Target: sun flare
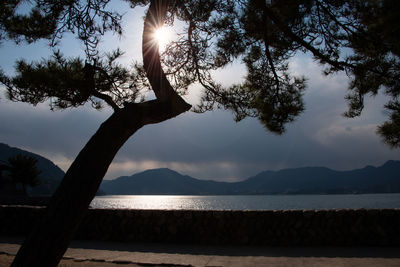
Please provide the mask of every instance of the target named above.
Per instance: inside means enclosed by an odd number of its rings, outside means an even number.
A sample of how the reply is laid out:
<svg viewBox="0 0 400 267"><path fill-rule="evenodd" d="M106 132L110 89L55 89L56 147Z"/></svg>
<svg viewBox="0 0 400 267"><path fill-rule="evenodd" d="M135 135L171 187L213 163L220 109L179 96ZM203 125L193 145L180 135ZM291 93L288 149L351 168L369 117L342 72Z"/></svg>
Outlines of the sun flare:
<svg viewBox="0 0 400 267"><path fill-rule="evenodd" d="M161 50L163 50L166 46L172 39L172 34L170 29L163 27L159 27L154 33L154 37L158 44Z"/></svg>

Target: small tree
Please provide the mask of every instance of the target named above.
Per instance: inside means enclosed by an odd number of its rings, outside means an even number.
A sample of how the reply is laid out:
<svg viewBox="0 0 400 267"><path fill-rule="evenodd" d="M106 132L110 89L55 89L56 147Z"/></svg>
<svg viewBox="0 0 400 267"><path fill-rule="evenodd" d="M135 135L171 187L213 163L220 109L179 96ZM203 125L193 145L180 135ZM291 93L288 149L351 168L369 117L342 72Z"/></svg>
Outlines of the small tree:
<svg viewBox="0 0 400 267"><path fill-rule="evenodd" d="M11 166L10 171L9 169L10 176L15 183L20 183L22 186L24 194L27 195L27 186L36 186L40 184L39 176L41 171L36 168L37 159L26 155L19 154L14 157L10 157L8 160Z"/></svg>

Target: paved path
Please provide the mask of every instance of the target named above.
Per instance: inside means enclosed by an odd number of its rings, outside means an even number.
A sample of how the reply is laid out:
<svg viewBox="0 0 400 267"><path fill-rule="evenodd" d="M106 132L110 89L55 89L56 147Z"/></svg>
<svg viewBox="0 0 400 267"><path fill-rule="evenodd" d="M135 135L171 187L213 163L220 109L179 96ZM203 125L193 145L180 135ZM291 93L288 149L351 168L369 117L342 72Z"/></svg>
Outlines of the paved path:
<svg viewBox="0 0 400 267"><path fill-rule="evenodd" d="M98 262L101 267L101 262L125 264L134 263L139 265L188 266L261 266L353 266L387 266L400 267L400 247L280 247L245 247L223 246L190 246L167 244L140 244L108 242L74 241L63 257L77 261L88 261ZM0 237L0 253L15 255L22 239L13 237Z"/></svg>

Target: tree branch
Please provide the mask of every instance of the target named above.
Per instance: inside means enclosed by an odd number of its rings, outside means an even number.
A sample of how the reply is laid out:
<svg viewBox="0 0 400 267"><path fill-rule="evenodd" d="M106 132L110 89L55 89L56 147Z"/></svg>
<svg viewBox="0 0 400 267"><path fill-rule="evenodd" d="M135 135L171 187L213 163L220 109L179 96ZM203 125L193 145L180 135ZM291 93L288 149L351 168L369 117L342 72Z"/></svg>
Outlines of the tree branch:
<svg viewBox="0 0 400 267"><path fill-rule="evenodd" d="M317 6L322 8L323 10L330 18L332 20L338 25L348 34L355 34L355 31L354 31L339 21L335 15L322 3L318 1L316 1L316 4ZM353 26L354 28L354 25Z"/></svg>
<svg viewBox="0 0 400 267"><path fill-rule="evenodd" d="M279 29L283 32L290 38L311 52L314 56L318 58L323 62L327 63L335 67L336 69L341 70L345 70L345 66L346 67L354 69L355 67L353 65L343 61L335 61L331 59L326 55L322 53L316 48L299 37L294 33L292 32L290 28L283 24L282 22L272 9L268 7L265 7L265 11L267 16L276 24Z"/></svg>
<svg viewBox="0 0 400 267"><path fill-rule="evenodd" d="M213 88L205 83L202 78L201 75L198 60L199 62L196 52L194 48L192 37L193 33L193 29L195 28L195 25L193 21L193 17L187 9L185 5L182 2L182 8L185 13L185 14L189 20L188 35L187 33L188 38L188 42L193 59L193 63L195 67L195 72L198 80L201 85L207 90L211 92L215 95L220 97L225 100L228 100L223 95L218 92Z"/></svg>
<svg viewBox="0 0 400 267"><path fill-rule="evenodd" d="M174 103L173 108L180 109L186 111L190 109L191 105L187 103L178 95L169 82L161 66L161 64L158 45L154 37L154 34L157 28L161 27L164 23L164 21L168 7L169 1L165 0L152 0L145 18L144 24L142 46L142 51L144 66L147 76L154 92L158 100L168 102Z"/></svg>
<svg viewBox="0 0 400 267"><path fill-rule="evenodd" d="M101 93L94 89L92 91L91 89L91 94L96 97L103 100L109 105L113 108L114 111L116 111L120 109L118 105L113 101L112 97L109 96L109 95Z"/></svg>
<svg viewBox="0 0 400 267"><path fill-rule="evenodd" d="M279 77L276 71L275 67L269 48L268 28L266 24L265 24L264 29L264 39L265 51L267 58L268 61L274 76L277 91L279 92L280 83L279 82ZM263 19L264 23L267 23L267 15L266 11L267 5L264 0L264 2Z"/></svg>
<svg viewBox="0 0 400 267"><path fill-rule="evenodd" d="M118 106L110 96L102 93L96 90L96 86L94 77L95 75L95 70L100 71L104 74L105 74L107 78L109 77L106 71L99 67L97 67L86 62L84 69L83 67L83 72L86 80L89 92L89 93L98 98L103 100L114 109L114 111L120 110Z"/></svg>

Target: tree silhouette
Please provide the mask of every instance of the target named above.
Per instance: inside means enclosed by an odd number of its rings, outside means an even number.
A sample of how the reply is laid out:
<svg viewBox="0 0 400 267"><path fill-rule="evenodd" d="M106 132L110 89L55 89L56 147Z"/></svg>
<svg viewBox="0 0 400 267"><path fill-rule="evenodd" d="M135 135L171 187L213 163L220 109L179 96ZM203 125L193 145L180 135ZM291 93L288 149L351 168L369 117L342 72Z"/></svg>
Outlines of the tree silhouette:
<svg viewBox="0 0 400 267"><path fill-rule="evenodd" d="M6 0L0 4L0 39L31 42L45 37L55 49L52 58L38 62L17 61L15 77L9 77L2 73L0 80L6 87L11 100L36 104L49 100L51 109L74 107L90 102L94 108L100 109L104 103L115 111L100 127L77 156L51 200L45 215L24 243L16 256L13 266L55 266L63 255L115 155L128 138L144 125L165 121L187 111L192 107L179 96L185 93L190 85L197 83L204 89L200 104L192 110L202 112L215 108L224 108L232 111L237 121L247 117L256 117L269 130L281 135L285 130L285 125L293 121L304 109L302 96L306 87L306 78L293 75L288 68L288 61L297 53L308 53L325 68L326 76L343 70L351 79L347 99L349 106L346 116L353 117L361 114L365 94L375 95L382 89L391 99L387 106L391 119L380 127L379 132L390 146L399 147L400 88L399 81L399 2L394 0L296 0L292 1L268 0L196 0L192 1L172 0L129 0L130 6L149 5L144 21L142 44L143 64L136 64L132 70L117 63L122 52L118 49L102 57L98 50L98 42L107 30L122 34L121 15L108 9L109 0L80 1L76 0L53 1L47 0L33 0L30 14L18 14L16 10L20 1ZM212 79L211 71L225 66L235 60L242 60L248 71L243 83L224 87ZM84 43L86 59L66 58L55 48L65 32L73 32ZM163 24L173 25L176 19L186 24L177 41L171 42L160 56L153 34ZM157 99L147 101L144 96L150 88Z"/></svg>
<svg viewBox="0 0 400 267"><path fill-rule="evenodd" d="M21 183L22 185L24 194L27 195L27 191L26 189L27 185L32 186L36 186L40 184L39 176L41 172L36 168L37 159L29 156L19 154L14 157L9 157L8 161L11 166L9 170L9 175L12 179L14 183Z"/></svg>

